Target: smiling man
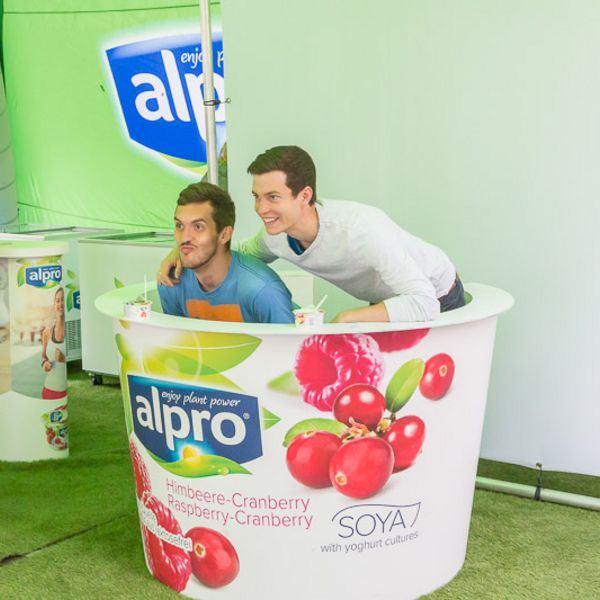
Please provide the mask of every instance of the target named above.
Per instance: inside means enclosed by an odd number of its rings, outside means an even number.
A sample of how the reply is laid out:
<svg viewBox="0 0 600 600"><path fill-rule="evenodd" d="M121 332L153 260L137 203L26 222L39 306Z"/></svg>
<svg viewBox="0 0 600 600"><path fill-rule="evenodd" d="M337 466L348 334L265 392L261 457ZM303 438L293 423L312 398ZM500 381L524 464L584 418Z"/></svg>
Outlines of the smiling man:
<svg viewBox="0 0 600 600"><path fill-rule="evenodd" d="M211 320L228 321L272 323L292 323L294 320L290 293L275 272L258 259L232 251L230 247L235 221L235 207L227 192L209 183L197 183L189 186L180 193L174 218L174 228L179 260L183 268L180 275L181 285L171 287L159 285L158 290L164 313Z"/></svg>
<svg viewBox="0 0 600 600"><path fill-rule="evenodd" d="M264 226L254 237L239 243L238 252L256 257L267 263L280 257L334 284L369 305L344 311L335 317L334 322L426 321L434 319L442 312L465 305L464 289L453 264L442 250L402 229L381 210L363 203L329 200L317 202L315 165L308 153L296 146L277 146L259 155L247 169L253 177L252 191L257 215L262 219ZM166 274L172 262L172 255L162 262L158 280L171 285Z"/></svg>

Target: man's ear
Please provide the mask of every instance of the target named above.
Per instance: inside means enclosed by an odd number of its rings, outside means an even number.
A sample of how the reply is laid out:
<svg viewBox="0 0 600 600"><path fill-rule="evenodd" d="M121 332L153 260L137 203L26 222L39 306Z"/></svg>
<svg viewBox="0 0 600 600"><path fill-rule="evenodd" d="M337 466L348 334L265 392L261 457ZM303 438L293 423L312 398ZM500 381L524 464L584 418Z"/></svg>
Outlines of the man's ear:
<svg viewBox="0 0 600 600"><path fill-rule="evenodd" d="M312 199L313 197L313 191L312 187L308 186L305 186L299 193L298 195L302 200L304 204L308 205Z"/></svg>
<svg viewBox="0 0 600 600"><path fill-rule="evenodd" d="M233 232L233 227L231 226L225 226L221 232L219 234L219 242L223 245L227 244L232 238Z"/></svg>

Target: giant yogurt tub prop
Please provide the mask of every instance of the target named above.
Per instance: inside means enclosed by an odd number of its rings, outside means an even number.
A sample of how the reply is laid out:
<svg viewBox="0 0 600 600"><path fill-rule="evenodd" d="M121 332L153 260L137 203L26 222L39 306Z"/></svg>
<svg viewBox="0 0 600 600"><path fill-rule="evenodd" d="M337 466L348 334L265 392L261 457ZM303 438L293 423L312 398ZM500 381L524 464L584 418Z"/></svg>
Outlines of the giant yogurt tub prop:
<svg viewBox="0 0 600 600"><path fill-rule="evenodd" d="M139 285L104 293L96 302L100 311L114 318L116 346L121 359L121 381L146 562L154 577L190 598L237 600L241 598L266 600L345 597L352 600L416 598L448 583L461 568L465 555L497 316L511 307L513 299L502 290L471 283L472 302L429 323L326 325L306 330L295 326L208 322L152 313L147 321L125 320L122 306L143 291Z"/></svg>
<svg viewBox="0 0 600 600"><path fill-rule="evenodd" d="M68 445L67 374L66 367L65 291L62 258L69 248L65 242L0 240L0 460L15 461L67 458L69 454Z"/></svg>

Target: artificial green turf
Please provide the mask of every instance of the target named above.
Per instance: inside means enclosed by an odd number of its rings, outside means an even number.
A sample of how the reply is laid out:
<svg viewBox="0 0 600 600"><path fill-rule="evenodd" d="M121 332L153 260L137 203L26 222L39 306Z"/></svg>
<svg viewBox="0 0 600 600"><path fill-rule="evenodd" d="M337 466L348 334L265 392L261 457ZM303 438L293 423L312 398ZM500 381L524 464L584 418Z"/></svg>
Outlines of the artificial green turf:
<svg viewBox="0 0 600 600"><path fill-rule="evenodd" d="M530 500L492 492L478 491L475 496L467 555L464 567L450 584L429 596L432 600L453 599L469 599L594 600L600 597L600 516L597 512Z"/></svg>
<svg viewBox="0 0 600 600"><path fill-rule="evenodd" d="M120 517L109 523L95 528L0 568L0 597L4 600L47 600L53 598L64 600L121 599L164 599L181 597L149 575L144 560L137 513L134 509L129 515Z"/></svg>
<svg viewBox="0 0 600 600"><path fill-rule="evenodd" d="M25 553L92 526L136 511L135 500L122 409L120 389L116 382L100 387L93 387L86 374L79 370L69 376L70 457L66 459L37 461L30 463L0 463L0 560L6 556Z"/></svg>
<svg viewBox="0 0 600 600"><path fill-rule="evenodd" d="M116 380L97 387L92 386L85 373L71 369L69 375L69 398L71 455L69 459L23 464L0 463L0 560L15 554L23 557L0 562L0 600L97 599L175 598L180 596L156 581L148 574L143 557L120 393ZM476 491L468 551L464 568L450 584L428 597L434 599L486 599L594 600L600 597L600 515L595 512L483 491ZM544 475L545 487L600 496L600 478L548 473ZM499 478L535 485L537 473L530 469L481 460L479 474L486 477Z"/></svg>

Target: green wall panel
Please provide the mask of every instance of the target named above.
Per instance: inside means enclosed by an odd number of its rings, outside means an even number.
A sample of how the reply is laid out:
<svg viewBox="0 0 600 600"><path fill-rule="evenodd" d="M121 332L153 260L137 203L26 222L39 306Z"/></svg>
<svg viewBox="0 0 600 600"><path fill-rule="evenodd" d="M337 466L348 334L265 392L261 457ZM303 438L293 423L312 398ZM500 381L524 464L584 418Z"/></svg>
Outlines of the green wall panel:
<svg viewBox="0 0 600 600"><path fill-rule="evenodd" d="M175 200L181 188L200 177L197 173L173 169L158 156L131 142L123 130L122 121L104 51L106 47L123 44L123 40L160 37L181 31L200 30L198 5L194 2L145 1L41 2L5 1L4 39L7 92L13 134L20 218L23 222L95 224L116 224L130 228L171 228ZM213 4L215 19L219 19L218 4Z"/></svg>

